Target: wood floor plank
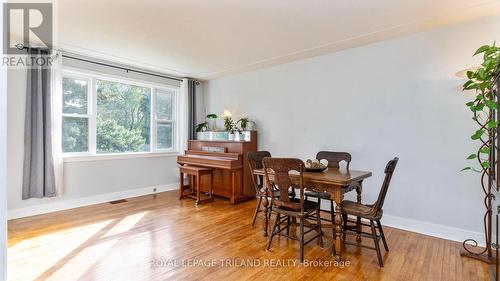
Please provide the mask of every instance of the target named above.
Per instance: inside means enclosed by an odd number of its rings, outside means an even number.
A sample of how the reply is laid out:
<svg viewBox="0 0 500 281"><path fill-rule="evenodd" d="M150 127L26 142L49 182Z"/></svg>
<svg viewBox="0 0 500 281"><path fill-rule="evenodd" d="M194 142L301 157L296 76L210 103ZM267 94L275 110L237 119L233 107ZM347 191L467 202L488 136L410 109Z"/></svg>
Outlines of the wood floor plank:
<svg viewBox="0 0 500 281"><path fill-rule="evenodd" d="M322 249L314 241L304 247L307 264L298 263L298 243L281 236L273 241L271 250L266 251L267 238L262 235L262 220L258 221L254 229L251 224L255 201L232 205L227 201L216 198L215 202L195 207L194 201L187 199L179 202L177 192L165 192L157 194L128 199L128 202L116 204L102 204L9 221L8 258L8 280L149 280L305 280L488 280L488 268L484 263L459 256L460 243L386 227L385 231L390 250L383 253L385 268L379 268L375 251L346 245L345 258L350 264L344 267L334 267L334 259L330 254L331 241L326 239ZM364 243L371 244L371 240L363 239ZM320 264L329 262L328 267Z"/></svg>

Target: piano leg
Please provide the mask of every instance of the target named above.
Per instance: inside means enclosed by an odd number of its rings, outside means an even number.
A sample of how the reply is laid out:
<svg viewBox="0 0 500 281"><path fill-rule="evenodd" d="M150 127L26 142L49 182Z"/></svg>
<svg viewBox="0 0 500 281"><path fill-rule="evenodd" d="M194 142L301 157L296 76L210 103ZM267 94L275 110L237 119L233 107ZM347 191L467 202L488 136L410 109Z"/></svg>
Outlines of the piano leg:
<svg viewBox="0 0 500 281"><path fill-rule="evenodd" d="M201 189L200 186L201 179L199 178L198 178L194 181L196 181L196 206L198 206L201 200L200 189Z"/></svg>
<svg viewBox="0 0 500 281"><path fill-rule="evenodd" d="M233 205L234 204L244 201L243 192L242 171L241 169L237 169L235 170L231 170L231 192L230 201Z"/></svg>
<svg viewBox="0 0 500 281"><path fill-rule="evenodd" d="M231 190L232 188L230 202L233 204L237 203L236 202L235 198L236 196L235 192L236 178L235 172L233 169L231 172Z"/></svg>
<svg viewBox="0 0 500 281"><path fill-rule="evenodd" d="M179 185L180 195L180 199L183 199L184 191L184 176L182 172L178 173L180 174Z"/></svg>

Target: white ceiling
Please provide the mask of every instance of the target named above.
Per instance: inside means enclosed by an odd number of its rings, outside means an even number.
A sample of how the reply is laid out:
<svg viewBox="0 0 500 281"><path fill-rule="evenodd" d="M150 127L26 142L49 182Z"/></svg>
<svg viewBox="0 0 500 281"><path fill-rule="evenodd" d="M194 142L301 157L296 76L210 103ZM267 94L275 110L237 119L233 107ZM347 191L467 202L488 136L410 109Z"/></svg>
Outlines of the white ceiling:
<svg viewBox="0 0 500 281"><path fill-rule="evenodd" d="M58 0L56 4L56 44L61 48L80 53L114 60L172 74L203 79L210 79L362 45L412 33L435 27L488 16L500 14L500 1L496 0L260 0L166 0L162 1L110 0Z"/></svg>

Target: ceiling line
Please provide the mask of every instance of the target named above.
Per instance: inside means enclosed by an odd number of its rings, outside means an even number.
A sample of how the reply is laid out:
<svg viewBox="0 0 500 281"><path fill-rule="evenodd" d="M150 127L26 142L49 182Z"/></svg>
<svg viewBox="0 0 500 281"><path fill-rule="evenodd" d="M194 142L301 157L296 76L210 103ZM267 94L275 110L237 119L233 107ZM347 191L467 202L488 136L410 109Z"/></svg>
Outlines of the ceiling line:
<svg viewBox="0 0 500 281"><path fill-rule="evenodd" d="M267 62L284 58L312 51L319 49L333 46L350 41L367 37L377 34L397 29L403 27L416 24L420 24L434 20L435 18L430 17L422 20L417 20L410 22L393 26L375 31L351 37L324 44L317 46L299 50L291 52L286 54L260 60L251 63L245 64L239 66L228 68L223 70L210 73L201 76L202 78L207 79L212 79L209 77L214 77L227 72L236 71L240 69L249 67ZM457 9L452 12L445 14L448 16L457 14L465 10L473 9L484 6L489 5L498 5L499 3L495 0L489 0L476 5L473 5L466 8Z"/></svg>

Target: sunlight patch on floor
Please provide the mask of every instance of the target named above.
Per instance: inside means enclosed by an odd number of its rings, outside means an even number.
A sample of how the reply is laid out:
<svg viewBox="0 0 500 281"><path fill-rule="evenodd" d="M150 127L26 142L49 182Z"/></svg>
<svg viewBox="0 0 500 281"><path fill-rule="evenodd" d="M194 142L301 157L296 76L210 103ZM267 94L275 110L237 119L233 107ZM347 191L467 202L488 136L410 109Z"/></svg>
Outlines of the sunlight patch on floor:
<svg viewBox="0 0 500 281"><path fill-rule="evenodd" d="M101 222L39 236L24 240L8 248L8 280L33 280L49 269L59 261L66 256L113 221L111 220Z"/></svg>
<svg viewBox="0 0 500 281"><path fill-rule="evenodd" d="M146 211L144 212L143 212L127 216L123 219L117 224L109 231L103 236L101 237L104 238L109 237L115 235L123 233L130 230L135 225L149 212Z"/></svg>
<svg viewBox="0 0 500 281"><path fill-rule="evenodd" d="M103 242L84 248L82 251L65 263L58 269L49 277L42 280L56 280L60 281L73 280L79 280L93 264L95 264L102 256L106 254L111 247L119 240L118 238L114 239Z"/></svg>
<svg viewBox="0 0 500 281"><path fill-rule="evenodd" d="M129 215L121 219L110 220L34 237L20 242L9 247L8 251L9 263L8 261L9 280L77 280L84 275L86 271L99 261L119 239L113 239L113 236L122 234L132 229L148 212L146 211L140 213ZM141 251L137 247L136 251Z"/></svg>

